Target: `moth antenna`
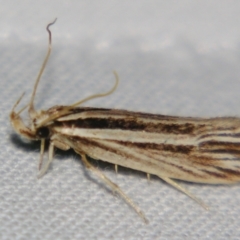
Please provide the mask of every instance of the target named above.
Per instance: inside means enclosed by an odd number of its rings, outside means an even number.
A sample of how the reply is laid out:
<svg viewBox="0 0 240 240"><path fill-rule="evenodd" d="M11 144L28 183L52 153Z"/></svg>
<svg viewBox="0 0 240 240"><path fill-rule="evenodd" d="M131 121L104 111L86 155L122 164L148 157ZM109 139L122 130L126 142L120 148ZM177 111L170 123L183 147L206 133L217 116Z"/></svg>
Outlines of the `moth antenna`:
<svg viewBox="0 0 240 240"><path fill-rule="evenodd" d="M55 20L47 25L46 29L48 33L49 37L48 49L47 53L40 70L38 74L37 79L36 79L32 94L29 105L29 113L30 117L35 115L35 111L36 112L34 108L34 100L36 93L37 88L43 72L45 68L48 61L49 57L51 53L52 45L52 35L50 29L49 29L51 25L52 25L56 22L57 18Z"/></svg>
<svg viewBox="0 0 240 240"><path fill-rule="evenodd" d="M84 103L85 102L86 102L92 99L103 97L107 96L113 93L116 89L118 85L119 81L119 77L116 71L112 72L114 73L116 81L112 89L105 93L99 94L95 94L85 98L69 106L69 109L73 108Z"/></svg>
<svg viewBox="0 0 240 240"><path fill-rule="evenodd" d="M11 112L14 112L16 108L22 99L25 94L25 92L23 92L14 105ZM18 113L18 115L19 115L19 114Z"/></svg>
<svg viewBox="0 0 240 240"><path fill-rule="evenodd" d="M119 78L117 73L116 71L112 72L114 73L116 81L113 87L107 92L99 94L95 94L85 98L69 106L65 106L63 110L60 111L55 114L53 114L48 118L41 122L37 127L41 127L42 126L49 121L50 121L59 117L63 115L69 111L70 110L74 108L79 105L83 104L83 103L88 101L92 99L103 97L107 96L111 94L115 91L117 87L119 82Z"/></svg>

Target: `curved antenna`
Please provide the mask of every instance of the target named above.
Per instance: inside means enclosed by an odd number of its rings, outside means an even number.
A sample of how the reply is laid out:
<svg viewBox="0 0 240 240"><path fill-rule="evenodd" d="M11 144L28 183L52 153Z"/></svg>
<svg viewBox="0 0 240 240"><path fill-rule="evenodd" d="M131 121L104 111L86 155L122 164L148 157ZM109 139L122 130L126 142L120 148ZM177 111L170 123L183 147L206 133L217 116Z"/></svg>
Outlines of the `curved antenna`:
<svg viewBox="0 0 240 240"><path fill-rule="evenodd" d="M57 19L57 17L55 20L47 25L46 29L49 35L49 41L47 54L44 60L40 70L37 77L33 90L29 105L29 112L30 118L32 115L33 117L35 113L34 104L34 100L36 93L37 88L43 72L45 68L51 52L52 47L51 43L52 39L51 32L49 29L49 27L55 23Z"/></svg>
<svg viewBox="0 0 240 240"><path fill-rule="evenodd" d="M107 96L111 94L115 91L117 87L119 82L119 78L117 73L116 71L112 72L114 73L116 81L113 87L108 92L100 94L95 94L85 98L84 99L77 102L69 106L64 106L64 109L58 112L55 112L57 113L50 116L50 117L41 122L36 126L37 128L42 126L46 124L46 123L62 116L68 112L72 109L79 105L92 99L103 97Z"/></svg>
<svg viewBox="0 0 240 240"><path fill-rule="evenodd" d="M28 104L22 108L16 113L15 114L15 110L18 105L22 99L25 94L24 92L18 99L14 105L10 114L11 117L12 113L15 117L18 117L21 113L22 112L27 108L29 104Z"/></svg>
<svg viewBox="0 0 240 240"><path fill-rule="evenodd" d="M103 97L107 96L111 94L115 91L117 87L119 82L119 78L117 73L116 71L112 72L114 73L116 81L115 84L112 89L105 93L99 94L95 94L85 98L71 105L70 105L68 110L73 108L84 103L85 102L86 102L92 99Z"/></svg>

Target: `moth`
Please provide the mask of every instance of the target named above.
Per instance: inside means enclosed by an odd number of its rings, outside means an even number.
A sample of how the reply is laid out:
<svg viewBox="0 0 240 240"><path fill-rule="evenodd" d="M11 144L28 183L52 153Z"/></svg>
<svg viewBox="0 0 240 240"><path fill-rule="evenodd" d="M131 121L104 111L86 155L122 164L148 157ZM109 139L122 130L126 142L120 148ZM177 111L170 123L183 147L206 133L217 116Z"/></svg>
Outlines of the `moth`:
<svg viewBox="0 0 240 240"><path fill-rule="evenodd" d="M78 106L91 99L107 96L115 90L118 84L118 76L115 72L116 82L113 88L105 93L92 95L69 106L54 106L47 110L36 111L34 107L34 100L39 82L50 55L52 47L50 26L55 23L56 19L46 27L49 38L48 51L36 80L29 104L19 111L15 110L24 95L17 100L10 114L10 121L15 131L22 136L31 140L37 140L41 141L39 167L39 178L44 175L52 162L55 148L66 150L71 148L80 155L85 166L95 174L111 189L122 197L138 214L147 223L146 217L137 205L114 183L97 168L89 162L88 157L100 160L114 164L117 172L117 165L147 173L148 178L152 173L193 199L207 209L204 203L178 184L175 179L198 183L219 184L228 184L240 181L240 119L232 117L211 118L207 119L199 118L167 116L122 110L84 107ZM20 115L27 107L31 125L25 125ZM49 140L48 160L43 167L42 164L46 140Z"/></svg>

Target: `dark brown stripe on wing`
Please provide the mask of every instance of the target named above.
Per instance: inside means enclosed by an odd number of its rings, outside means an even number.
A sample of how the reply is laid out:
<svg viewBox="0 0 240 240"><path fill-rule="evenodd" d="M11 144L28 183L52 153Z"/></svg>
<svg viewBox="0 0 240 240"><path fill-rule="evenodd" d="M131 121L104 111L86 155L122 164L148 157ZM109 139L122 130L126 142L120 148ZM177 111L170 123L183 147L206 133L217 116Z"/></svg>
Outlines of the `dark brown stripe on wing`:
<svg viewBox="0 0 240 240"><path fill-rule="evenodd" d="M224 134L226 133L221 134L217 133L212 133L210 134L205 134L201 135L198 139L200 139L198 140L210 137L229 137L236 138L240 138L240 134L238 133L230 133ZM233 126L232 128L226 128L223 130L228 131L233 131L237 128ZM220 131L221 131L221 128L216 129Z"/></svg>
<svg viewBox="0 0 240 240"><path fill-rule="evenodd" d="M215 167L216 169L220 171L229 175L231 175L240 176L240 171L230 169L219 167Z"/></svg>
<svg viewBox="0 0 240 240"><path fill-rule="evenodd" d="M131 118L126 118L118 119L109 117L107 118L88 118L72 120L57 122L56 121L56 125L58 124L62 124L65 126L69 126L78 128L97 129L116 129L123 130L140 131L160 133L179 134L193 134L196 126L190 123L176 124L168 123L170 124L164 123L160 123L147 122L147 123L137 119Z"/></svg>
<svg viewBox="0 0 240 240"><path fill-rule="evenodd" d="M212 171L202 169L204 170L201 170L211 176L222 179L226 179L229 177L225 174Z"/></svg>
<svg viewBox="0 0 240 240"><path fill-rule="evenodd" d="M225 179L234 180L239 181L240 171L230 169L219 167L213 167L218 171L202 170L202 171L212 176L219 178Z"/></svg>
<svg viewBox="0 0 240 240"><path fill-rule="evenodd" d="M199 144L199 147L201 151L209 152L222 153L227 152L225 153L236 154L240 155L240 143L235 142L230 142L212 141L207 141Z"/></svg>
<svg viewBox="0 0 240 240"><path fill-rule="evenodd" d="M112 142L114 142L119 144L122 145L130 147L135 147L146 150L152 150L165 151L174 153L189 154L194 148L194 146L188 145L179 145L165 144L147 143L149 142L141 143L137 142L133 142L117 141L116 140ZM158 153L161 154L161 152Z"/></svg>

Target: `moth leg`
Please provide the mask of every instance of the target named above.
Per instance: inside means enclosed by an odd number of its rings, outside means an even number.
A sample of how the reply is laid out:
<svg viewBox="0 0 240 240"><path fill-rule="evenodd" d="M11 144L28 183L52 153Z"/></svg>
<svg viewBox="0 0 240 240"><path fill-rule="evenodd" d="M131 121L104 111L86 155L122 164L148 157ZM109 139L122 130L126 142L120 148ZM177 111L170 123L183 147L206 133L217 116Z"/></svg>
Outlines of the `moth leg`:
<svg viewBox="0 0 240 240"><path fill-rule="evenodd" d="M66 143L58 141L58 140L55 139L50 142L50 143L48 155L48 160L43 169L39 172L38 177L39 178L40 178L45 174L48 169L50 165L53 160L54 151L54 147L56 147L62 150L68 150L71 148ZM41 142L41 148L40 163L38 164L41 164L40 167L42 164L42 161L43 157L42 157L44 149L44 143ZM42 146L43 144L43 148Z"/></svg>
<svg viewBox="0 0 240 240"><path fill-rule="evenodd" d="M50 165L53 160L54 148L54 142L50 142L50 144L48 154L48 160L47 162L41 170L38 175L38 178L40 178L45 174L48 169Z"/></svg>
<svg viewBox="0 0 240 240"><path fill-rule="evenodd" d="M40 154L39 162L38 167L39 171L40 171L42 164L44 152L45 143L45 139L41 139Z"/></svg>
<svg viewBox="0 0 240 240"><path fill-rule="evenodd" d="M148 172L147 174L147 178L150 183L150 181L151 176Z"/></svg>
<svg viewBox="0 0 240 240"><path fill-rule="evenodd" d="M90 163L87 159L86 155L83 153L79 153L81 156L83 162L86 167L87 168L97 175L100 179L112 189L112 191L116 192L129 204L144 221L147 225L148 221L144 214L140 209L121 189L121 188L104 175L104 174L91 164Z"/></svg>
<svg viewBox="0 0 240 240"><path fill-rule="evenodd" d="M113 165L115 166L115 171L117 175L118 172L118 165L117 164Z"/></svg>
<svg viewBox="0 0 240 240"><path fill-rule="evenodd" d="M185 194L191 198L204 208L204 209L209 210L209 207L205 204L199 199L193 195L193 194L183 187L173 180L169 178L161 176L158 176L166 182L174 187Z"/></svg>

